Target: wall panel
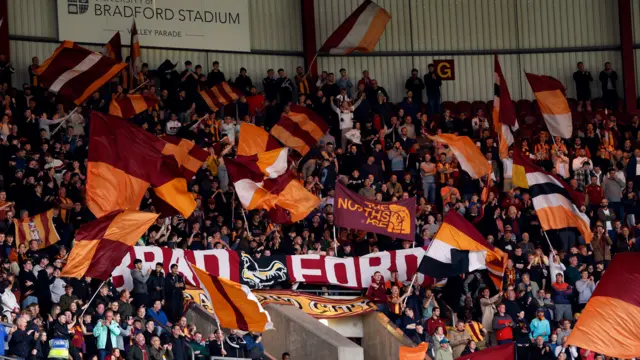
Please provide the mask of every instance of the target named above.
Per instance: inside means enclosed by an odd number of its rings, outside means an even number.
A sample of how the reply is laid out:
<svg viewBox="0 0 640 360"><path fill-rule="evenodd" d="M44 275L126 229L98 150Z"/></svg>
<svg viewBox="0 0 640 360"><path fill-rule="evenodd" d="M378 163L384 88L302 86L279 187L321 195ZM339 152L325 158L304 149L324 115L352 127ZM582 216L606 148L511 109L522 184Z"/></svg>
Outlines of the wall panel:
<svg viewBox="0 0 640 360"><path fill-rule="evenodd" d="M301 4L301 0L250 0L249 5L251 33L251 49L258 50L303 51L302 21Z"/></svg>
<svg viewBox="0 0 640 360"><path fill-rule="evenodd" d="M640 0L630 0L631 2L632 13L633 37L634 43L640 43Z"/></svg>
<svg viewBox="0 0 640 360"><path fill-rule="evenodd" d="M542 48L619 45L619 27L617 1L607 0L516 0L517 4L517 24L519 36L519 48Z"/></svg>
<svg viewBox="0 0 640 360"><path fill-rule="evenodd" d="M517 47L516 19L515 15L516 5L513 0L411 0L412 12L412 30L414 51L435 51L491 49L504 49Z"/></svg>
<svg viewBox="0 0 640 360"><path fill-rule="evenodd" d="M9 35L45 37L50 38L57 38L57 8L55 0L11 0L8 2L9 24Z"/></svg>

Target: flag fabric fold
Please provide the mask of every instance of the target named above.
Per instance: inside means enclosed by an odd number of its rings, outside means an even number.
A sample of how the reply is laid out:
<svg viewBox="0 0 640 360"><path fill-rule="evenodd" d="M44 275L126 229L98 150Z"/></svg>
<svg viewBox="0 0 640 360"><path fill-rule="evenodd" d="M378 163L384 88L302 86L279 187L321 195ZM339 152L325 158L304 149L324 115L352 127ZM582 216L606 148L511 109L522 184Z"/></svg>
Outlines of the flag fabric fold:
<svg viewBox="0 0 640 360"><path fill-rule="evenodd" d="M254 332L263 332L273 328L269 314L262 306L256 297L246 285L242 285L233 281L212 275L190 263L189 264L198 283L193 286L199 286L208 296L211 301L211 305L214 313L219 322L219 325L223 328Z"/></svg>
<svg viewBox="0 0 640 360"><path fill-rule="evenodd" d="M239 199L244 208L248 210L263 209L269 211L269 216L272 220L280 223L291 222L296 222L305 218L320 202L319 198L311 193L297 180L297 176L291 171L286 171L280 176L273 178L265 177L264 173L247 166L242 159L227 159L225 162L230 179L233 183Z"/></svg>
<svg viewBox="0 0 640 360"><path fill-rule="evenodd" d="M131 118L153 107L158 103L158 99L152 96L146 95L127 95L126 97L116 100L111 101L109 108L109 114L112 115L127 119Z"/></svg>
<svg viewBox="0 0 640 360"><path fill-rule="evenodd" d="M347 55L355 51L366 53L372 52L381 38L386 26L391 19L391 15L383 8L369 0L366 0L357 8L347 18L326 40L319 50L319 52L328 52L335 55Z"/></svg>
<svg viewBox="0 0 640 360"><path fill-rule="evenodd" d="M20 220L14 218L13 221L15 228L15 239L16 247L24 243L28 248L30 240L37 240L39 249L45 248L59 241L60 238L53 224L54 210L50 209L48 211Z"/></svg>
<svg viewBox="0 0 640 360"><path fill-rule="evenodd" d="M469 174L474 180L489 174L491 171L491 166L480 150L470 138L466 136L457 136L453 134L442 134L433 136L427 135L431 140L444 143L452 150L460 164L461 168Z"/></svg>
<svg viewBox="0 0 640 360"><path fill-rule="evenodd" d="M528 187L532 197L532 202L543 230L556 230L568 228L577 228L584 238L587 243L590 243L593 236L590 226L590 221L586 214L580 212L576 204L584 203L584 194L576 191L558 177L545 171L537 166L520 154L514 157L514 173L518 166L518 172L524 171Z"/></svg>
<svg viewBox="0 0 640 360"><path fill-rule="evenodd" d="M238 100L243 94L238 90L230 86L226 81L222 83L218 84L209 89L201 90L200 94L205 103L208 105L211 110L215 112L226 105Z"/></svg>
<svg viewBox="0 0 640 360"><path fill-rule="evenodd" d="M158 214L136 211L117 210L89 223L82 225L75 233L75 243L67 262L60 276L76 278L92 277L102 280L107 280L115 268L120 265L124 257L157 218Z"/></svg>
<svg viewBox="0 0 640 360"><path fill-rule="evenodd" d="M104 45L102 53L106 56L118 62L122 62L122 52L121 37L120 32L116 32L112 38Z"/></svg>
<svg viewBox="0 0 640 360"><path fill-rule="evenodd" d="M472 354L468 355L464 355L458 358L458 360L515 360L516 353L515 352L515 344L513 343L507 344L499 345L488 348L481 351L477 351Z"/></svg>
<svg viewBox="0 0 640 360"><path fill-rule="evenodd" d="M451 210L446 216L421 262L418 271L426 275L436 278L445 278L471 272L477 270L488 269L490 277L498 289L501 289L502 281L507 259L507 255L499 249L488 243L476 228L457 212Z"/></svg>
<svg viewBox="0 0 640 360"><path fill-rule="evenodd" d="M289 113L283 113L279 121L271 130L271 134L283 144L295 150L304 156L325 134L329 127L322 117L313 111L303 106L295 105L291 105Z"/></svg>
<svg viewBox="0 0 640 360"><path fill-rule="evenodd" d="M163 154L173 156L176 160L185 179L190 180L202 166L209 156L209 153L205 150L196 145L193 141L169 135L165 135L160 137L165 143L162 152Z"/></svg>
<svg viewBox="0 0 640 360"><path fill-rule="evenodd" d="M512 184L514 188L518 187L528 189L529 187L526 175L526 171L523 164L530 162L522 152L519 146L514 147L513 155L512 178Z"/></svg>
<svg viewBox="0 0 640 360"><path fill-rule="evenodd" d="M81 105L85 100L126 67L125 63L119 62L80 46L71 41L64 41L54 52L35 72L40 78L41 85L48 90L77 105Z"/></svg>
<svg viewBox="0 0 640 360"><path fill-rule="evenodd" d="M179 211L185 218L190 216L196 205L193 195L188 191L187 182L183 175L178 159L172 154L171 149L174 145L160 139L121 118L92 111L88 161L86 195L88 208L98 217L119 209L137 209L147 189L151 185L156 195Z"/></svg>
<svg viewBox="0 0 640 360"><path fill-rule="evenodd" d="M399 360L424 360L427 351L429 346L427 342L423 342L416 346L417 347L400 346L399 353Z"/></svg>
<svg viewBox="0 0 640 360"><path fill-rule="evenodd" d="M597 286L568 338L568 344L612 357L623 359L636 358L640 356L640 305L640 288L634 285L640 283L640 253L621 253L616 254Z"/></svg>
<svg viewBox="0 0 640 360"><path fill-rule="evenodd" d="M498 135L500 159L505 159L508 155L508 148L514 142L514 138L511 129L515 130L518 128L515 110L510 95L497 55L494 55L494 89L493 118L494 130Z"/></svg>
<svg viewBox="0 0 640 360"><path fill-rule="evenodd" d="M248 156L255 155L259 153L274 150L281 147L281 146L277 139L272 136L264 129L252 124L243 121L240 126L240 138L238 144L237 155Z"/></svg>
<svg viewBox="0 0 640 360"><path fill-rule="evenodd" d="M288 148L285 147L249 156L236 156L235 161L242 164L254 173L263 174L265 178L269 178L273 179L278 177L286 172L288 168Z"/></svg>
<svg viewBox="0 0 640 360"><path fill-rule="evenodd" d="M524 72L533 91L548 129L552 136L559 136L566 139L571 137L573 133L573 128L571 111L565 95L565 87L560 81L550 76L538 75Z"/></svg>

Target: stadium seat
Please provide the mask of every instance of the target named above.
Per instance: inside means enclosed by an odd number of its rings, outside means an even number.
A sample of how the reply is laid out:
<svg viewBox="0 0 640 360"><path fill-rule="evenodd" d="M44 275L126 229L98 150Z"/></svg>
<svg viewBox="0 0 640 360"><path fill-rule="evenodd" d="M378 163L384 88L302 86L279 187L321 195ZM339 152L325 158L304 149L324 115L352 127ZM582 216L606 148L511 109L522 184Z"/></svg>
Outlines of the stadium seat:
<svg viewBox="0 0 640 360"><path fill-rule="evenodd" d="M473 112L471 103L467 101L459 101L456 105L456 113L459 114L463 113L472 114Z"/></svg>
<svg viewBox="0 0 640 360"><path fill-rule="evenodd" d="M516 102L516 111L518 115L524 115L529 114L531 113L533 108L532 105L531 101L527 99L521 99Z"/></svg>
<svg viewBox="0 0 640 360"><path fill-rule="evenodd" d="M445 101L443 102L442 102L441 106L443 110L449 110L453 112L457 111L456 110L456 105L454 102L450 101Z"/></svg>
<svg viewBox="0 0 640 360"><path fill-rule="evenodd" d="M471 104L471 106L473 114L478 113L476 112L480 109L482 109L485 113L486 116L488 112L487 109L487 104L483 101L473 101Z"/></svg>

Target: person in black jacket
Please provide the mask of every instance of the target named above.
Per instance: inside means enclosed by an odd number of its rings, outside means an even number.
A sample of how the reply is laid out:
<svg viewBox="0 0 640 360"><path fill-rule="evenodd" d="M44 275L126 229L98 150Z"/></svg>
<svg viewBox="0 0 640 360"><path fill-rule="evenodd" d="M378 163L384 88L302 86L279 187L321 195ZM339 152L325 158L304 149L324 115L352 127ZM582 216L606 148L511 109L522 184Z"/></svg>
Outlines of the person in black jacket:
<svg viewBox="0 0 640 360"><path fill-rule="evenodd" d="M40 309L40 314L44 319L49 314L52 306L51 292L49 286L54 282L56 278L52 276L54 268L52 264L47 264L46 267L38 272L36 283L36 295L38 298L38 302Z"/></svg>
<svg viewBox="0 0 640 360"><path fill-rule="evenodd" d="M147 281L147 287L151 301L155 302L155 300L161 300L164 298L164 294L165 278L163 270L163 263L156 263L155 269L151 274Z"/></svg>
<svg viewBox="0 0 640 360"><path fill-rule="evenodd" d="M186 360L190 352L184 336L181 329L179 325L173 325L171 334L171 338L170 342L171 346L171 350L173 354L173 360Z"/></svg>
<svg viewBox="0 0 640 360"><path fill-rule="evenodd" d="M263 79L262 83L265 94L265 98L271 101L275 101L277 97L279 87L278 86L276 77L273 69L267 69L267 76Z"/></svg>
<svg viewBox="0 0 640 360"><path fill-rule="evenodd" d="M590 104L591 95L590 84L593 80L591 73L585 69L583 62L577 62L578 71L574 72L573 77L576 87L578 106L578 111L581 112L585 103L587 111L591 112L591 102Z"/></svg>
<svg viewBox="0 0 640 360"><path fill-rule="evenodd" d="M542 336L538 336L535 340L535 343L529 347L529 355L528 360L552 360L555 358L554 354L551 350L550 345L544 343Z"/></svg>
<svg viewBox="0 0 640 360"><path fill-rule="evenodd" d="M435 68L434 64L428 64L428 73L424 77L424 84L425 84L429 108L428 106L429 115L436 114L440 114L440 105L441 93L440 88L442 84L442 80L440 76L435 72Z"/></svg>
<svg viewBox="0 0 640 360"><path fill-rule="evenodd" d="M421 104L422 102L422 92L425 88L425 85L422 79L419 78L417 69L412 69L411 73L412 73L411 77L406 81L405 85L405 89L412 92L412 100L414 103Z"/></svg>
<svg viewBox="0 0 640 360"><path fill-rule="evenodd" d="M212 64L212 71L208 74L207 79L207 86L210 88L225 81L225 76L223 72L219 70L219 62L215 60Z"/></svg>
<svg viewBox="0 0 640 360"><path fill-rule="evenodd" d="M284 69L280 68L278 71L279 78L277 79L276 83L278 87L279 102L282 106L286 106L290 102L293 100L293 93L295 89L295 85L288 77Z"/></svg>
<svg viewBox="0 0 640 360"><path fill-rule="evenodd" d="M171 273L165 277L165 311L170 322L174 323L182 316L183 304L183 290L185 287L184 279L178 272L178 264L171 264Z"/></svg>
<svg viewBox="0 0 640 360"><path fill-rule="evenodd" d="M599 79L601 83L602 93L602 97L606 107L611 110L615 112L617 110L617 106L618 96L616 84L618 77L617 73L612 68L610 62L606 62L604 70L600 72Z"/></svg>
<svg viewBox="0 0 640 360"><path fill-rule="evenodd" d="M225 349L225 344L224 333L218 328L213 334L211 334L207 345L210 356L216 356L223 357L227 355L227 351Z"/></svg>
<svg viewBox="0 0 640 360"><path fill-rule="evenodd" d="M13 327L10 332L11 337L8 344L8 355L12 355L21 358L26 359L29 355L35 343L35 339L40 335L31 330L26 331L27 323L26 317L19 317L16 322L16 326Z"/></svg>
<svg viewBox="0 0 640 360"><path fill-rule="evenodd" d="M148 348L145 342L145 337L142 333L138 333L135 337L134 344L130 348L127 354L127 360L145 360L150 359L150 353Z"/></svg>
<svg viewBox="0 0 640 360"><path fill-rule="evenodd" d="M240 70L240 74L236 78L234 84L237 89L243 92L246 96L250 96L251 94L251 89L253 86L251 78L247 76L247 72L246 68L242 67Z"/></svg>
<svg viewBox="0 0 640 360"><path fill-rule="evenodd" d="M19 275L19 283L22 296L23 296L22 307L25 308L32 303L37 303L36 290L35 285L37 281L35 274L33 272L33 265L32 261L28 259L25 262L22 270Z"/></svg>

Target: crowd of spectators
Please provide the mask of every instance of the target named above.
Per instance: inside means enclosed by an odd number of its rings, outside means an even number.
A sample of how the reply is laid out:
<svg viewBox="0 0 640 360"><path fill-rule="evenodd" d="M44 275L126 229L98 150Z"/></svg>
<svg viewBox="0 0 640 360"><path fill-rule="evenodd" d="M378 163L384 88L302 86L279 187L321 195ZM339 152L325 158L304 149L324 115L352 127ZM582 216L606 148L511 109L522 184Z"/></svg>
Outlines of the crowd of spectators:
<svg viewBox="0 0 640 360"><path fill-rule="evenodd" d="M269 69L258 87L242 67L237 76L226 76L217 61L207 75L200 66L185 61L182 73L169 60L154 72L145 63L134 77L125 70L70 115L74 107L41 88L33 71L40 63L36 57L28 70L31 82L17 89L11 85L12 66L0 55L0 87L4 109L0 126L0 240L2 321L0 333L9 344L0 353L38 360L61 348L53 339L69 340L69 356L76 359L183 360L194 354L198 358L224 354L262 358L261 334L216 332L205 336L182 315L184 281L174 265L165 275L160 264L145 274L137 263L131 273L135 284L131 292L89 279L61 279L60 274L73 244L75 230L94 218L87 208L84 195L91 111L108 112L109 102L125 96L131 87L158 98L159 104L130 120L157 135L170 134L193 140L211 155L188 185L197 198L197 208L189 218L174 215L167 224L160 218L140 241L141 245L197 250L227 248L257 257L281 254L317 254L344 257L430 244L446 212L457 211L475 225L489 242L510 254L503 287L497 290L482 271L448 279L426 289L377 274L366 295L414 342L428 341L433 359L453 359L499 343L516 342L519 359L604 359L601 355L566 345L566 338L614 254L640 249L635 239L640 229L637 200L640 183L639 117L618 112L615 71L608 64L597 79L602 83L602 99L592 102L589 84L594 79L581 63L574 75L579 97L574 103L574 136L570 139L551 139L537 110L519 112L522 130L517 145L540 165L562 177L587 196L580 208L591 218L595 236L589 245L572 229L550 232L544 237L527 189L512 188L512 156L500 159L491 117L491 103L478 102L469 112L441 102L440 89L444 85L431 64L422 78L415 68L406 83L406 98L391 104L386 89L364 70L360 79L352 79L346 70L324 71L315 79L298 66L292 79L284 69ZM263 211L248 212L246 225L223 162L235 155L241 121L248 121L269 131L292 102L309 107L326 119L331 129L296 166L305 187L322 199L321 204L305 220L292 225L272 226ZM417 235L414 243L340 227L334 240L333 195L337 181L365 197L385 201L417 197ZM448 148L426 138L427 133L452 133L469 136L479 147L492 167L493 186L485 203L479 198L487 179L471 179ZM60 243L41 250L37 241L16 246L13 219L31 216L52 208ZM227 81L244 94L239 101L212 115L197 90ZM140 204L140 210L153 211L150 192ZM251 96L262 93L265 102L256 105ZM598 106L607 106L611 111L603 113Z"/></svg>

